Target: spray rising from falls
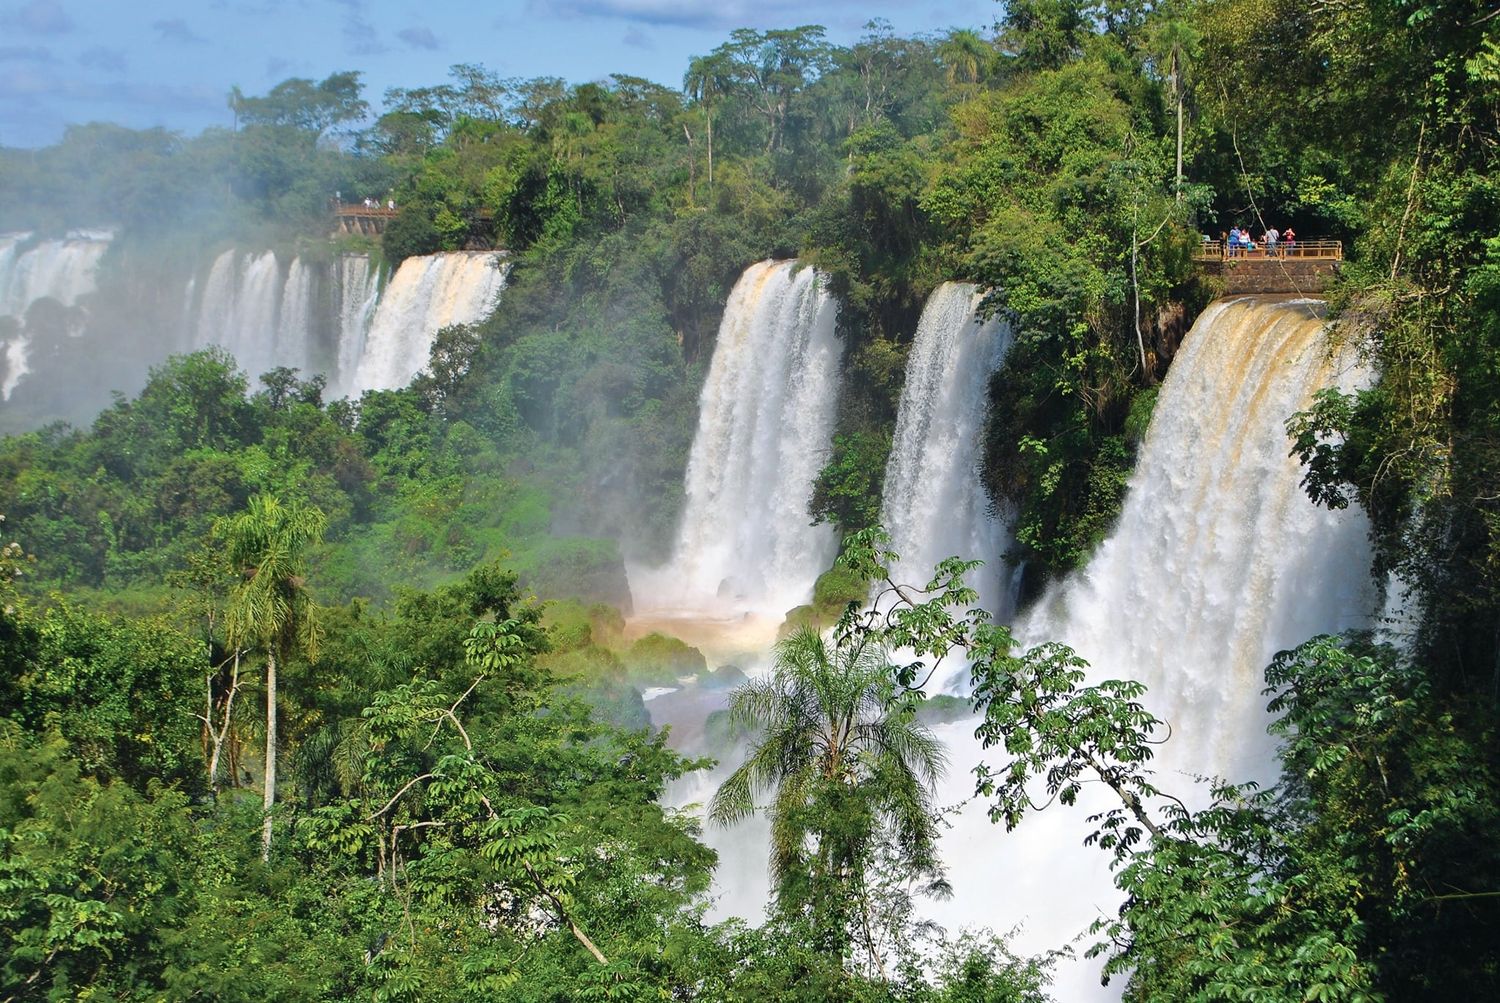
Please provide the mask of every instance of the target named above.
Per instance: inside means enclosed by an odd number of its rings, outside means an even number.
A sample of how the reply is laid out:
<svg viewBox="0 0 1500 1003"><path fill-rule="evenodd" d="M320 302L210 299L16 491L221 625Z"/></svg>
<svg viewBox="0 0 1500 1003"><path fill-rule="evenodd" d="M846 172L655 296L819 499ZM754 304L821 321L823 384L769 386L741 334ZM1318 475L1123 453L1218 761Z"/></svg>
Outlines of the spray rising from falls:
<svg viewBox="0 0 1500 1003"><path fill-rule="evenodd" d="M111 234L104 232L75 231L62 240L45 240L28 247L30 234L0 234L0 337L3 341L3 380L0 384L0 399L7 399L28 370L28 354L31 337L27 330L27 312L39 301L50 299L65 307L73 307L95 290L95 273L100 260L110 246Z"/></svg>
<svg viewBox="0 0 1500 1003"><path fill-rule="evenodd" d="M838 543L832 528L809 526L808 504L814 480L828 449L835 413L841 346L835 332L837 308L820 275L791 261L765 261L748 268L730 294L700 402L700 418L687 469L685 508L672 559L664 568L631 570L631 588L639 616L706 620L763 617L779 622L786 610L808 601L816 576L830 564Z"/></svg>
<svg viewBox="0 0 1500 1003"><path fill-rule="evenodd" d="M896 582L926 582L938 561L955 556L985 562L969 576L981 606L1004 623L1012 613L1011 590L1001 582L1009 533L993 512L978 469L989 378L1002 362L1013 337L1008 323L997 320L982 322L975 316L981 298L974 285L946 282L933 292L922 313L909 358L882 501L881 521L891 535L891 547L902 559L892 570Z"/></svg>
<svg viewBox="0 0 1500 1003"><path fill-rule="evenodd" d="M1262 694L1263 670L1275 652L1316 634L1364 625L1378 602L1370 585L1366 519L1358 512L1331 512L1312 506L1300 488L1301 470L1289 453L1284 421L1327 385L1349 388L1368 382L1369 374L1326 343L1320 303L1243 299L1212 304L1191 330L1164 383L1118 525L1085 568L1058 585L1015 628L1023 646L1059 639L1092 664L1092 680L1127 677L1147 684L1146 707L1173 727L1156 765L1162 788L1187 794L1194 775L1213 774L1240 780L1275 777ZM1008 835L987 820L981 804L968 805L945 840L944 856L966 878L953 899L930 910L947 924L983 922L1002 930L1024 921L1023 951L1055 946L1085 932L1092 920L1118 906L1104 851L1081 846L1089 810L1105 806L1103 799L1074 809L1056 804ZM942 800L956 802L973 794L969 767L981 758L998 766L1003 750L980 751L972 739L973 721L943 728L953 759ZM1097 962L1077 962L1061 972L1058 999L1117 999L1118 989L1100 991Z"/></svg>
<svg viewBox="0 0 1500 1003"><path fill-rule="evenodd" d="M356 396L365 390L394 388L406 385L427 363L436 332L450 325L475 323L492 310L504 287L509 265L491 252L450 252L405 259L381 296L350 382L340 384L346 393Z"/></svg>

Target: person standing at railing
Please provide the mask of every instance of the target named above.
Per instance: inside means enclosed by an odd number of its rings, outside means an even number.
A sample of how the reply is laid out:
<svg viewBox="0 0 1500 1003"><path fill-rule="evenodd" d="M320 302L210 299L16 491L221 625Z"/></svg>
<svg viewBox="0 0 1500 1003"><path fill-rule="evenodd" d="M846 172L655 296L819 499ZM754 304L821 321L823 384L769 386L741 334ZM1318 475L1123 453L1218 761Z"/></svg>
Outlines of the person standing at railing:
<svg viewBox="0 0 1500 1003"><path fill-rule="evenodd" d="M1295 240L1296 236L1295 231L1290 225L1285 232L1281 235L1284 247L1285 254L1290 255L1293 251L1295 247Z"/></svg>
<svg viewBox="0 0 1500 1003"><path fill-rule="evenodd" d="M1231 258L1239 256L1241 242L1243 238L1242 232L1238 226L1233 226L1229 232L1228 237L1228 256Z"/></svg>
<svg viewBox="0 0 1500 1003"><path fill-rule="evenodd" d="M1263 235L1266 258L1277 257L1277 243L1280 236L1279 232L1273 226L1267 229Z"/></svg>

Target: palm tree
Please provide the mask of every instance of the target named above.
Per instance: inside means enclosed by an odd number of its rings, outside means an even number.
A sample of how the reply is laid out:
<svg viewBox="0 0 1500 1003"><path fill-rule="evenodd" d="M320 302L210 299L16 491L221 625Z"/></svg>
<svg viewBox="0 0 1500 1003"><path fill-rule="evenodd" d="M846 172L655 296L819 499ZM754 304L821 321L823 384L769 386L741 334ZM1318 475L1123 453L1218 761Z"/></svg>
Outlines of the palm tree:
<svg viewBox="0 0 1500 1003"><path fill-rule="evenodd" d="M315 507L280 502L270 494L252 496L244 512L220 523L217 531L227 544L228 560L242 580L234 588L226 619L226 631L231 647L263 647L266 659L266 733L264 791L263 859L269 859L272 835L271 813L275 800L277 746L276 713L278 664L298 647L310 656L315 655L318 638L317 611L304 585L307 549L321 541L327 518Z"/></svg>
<svg viewBox="0 0 1500 1003"><path fill-rule="evenodd" d="M730 70L723 55L716 54L705 57L694 57L684 78L684 90L704 111L707 133L707 177L710 199L712 198L713 182L713 118L716 99L726 92Z"/></svg>
<svg viewBox="0 0 1500 1003"><path fill-rule="evenodd" d="M771 873L779 907L790 912L808 908L817 927L848 942L850 892L860 909L867 941L872 940L864 888L865 866L882 844L894 849L911 879L926 879L928 892L943 894L948 890L936 852L937 832L932 790L944 770L945 754L930 730L915 721L911 706L895 702L894 671L882 647L859 636L836 645L805 627L777 643L772 675L746 684L733 692L728 709L733 722L761 733L744 762L722 784L710 803L710 819L728 825L753 813L756 793L771 793L769 812L772 829Z"/></svg>
<svg viewBox="0 0 1500 1003"><path fill-rule="evenodd" d="M968 29L955 29L938 45L937 54L945 69L945 78L950 85L967 85L971 88L985 78L995 58L995 50L975 32Z"/></svg>

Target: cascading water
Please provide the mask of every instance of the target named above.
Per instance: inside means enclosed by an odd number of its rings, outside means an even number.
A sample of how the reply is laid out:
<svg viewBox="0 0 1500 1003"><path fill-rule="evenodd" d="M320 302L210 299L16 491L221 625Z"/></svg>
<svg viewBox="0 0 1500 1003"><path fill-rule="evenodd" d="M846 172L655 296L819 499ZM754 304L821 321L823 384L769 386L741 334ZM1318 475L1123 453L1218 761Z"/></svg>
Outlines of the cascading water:
<svg viewBox="0 0 1500 1003"><path fill-rule="evenodd" d="M1015 627L1023 646L1057 639L1073 647L1093 665L1091 679L1131 678L1149 686L1144 704L1173 729L1155 764L1160 787L1192 798L1193 777L1205 774L1262 781L1275 776L1264 706L1262 671L1275 652L1314 635L1366 624L1378 600L1370 585L1366 519L1358 512L1332 512L1312 506L1299 487L1301 472L1289 454L1284 420L1310 404L1313 392L1330 384L1350 388L1368 381L1369 373L1326 343L1321 303L1247 298L1213 304L1190 331L1164 385L1118 525L1086 567L1049 592ZM973 802L956 819L942 851L952 870L965 876L952 900L931 906L930 915L948 925L984 923L1002 931L1024 923L1017 947L1030 952L1056 946L1085 933L1091 920L1118 907L1103 851L1082 846L1090 803L1074 808L1055 805L1007 835ZM971 796L973 763L1003 761L1003 750L979 751L968 720L939 729L953 759L941 799L950 804ZM1061 969L1055 996L1066 1000L1116 999L1121 987L1099 988L1097 962L1078 961Z"/></svg>
<svg viewBox="0 0 1500 1003"><path fill-rule="evenodd" d="M217 345L231 353L252 382L261 374L281 364L277 351L277 338L282 329L278 323L283 291L282 274L274 252L247 254L232 249L221 253L210 268L199 305L194 343L199 348ZM302 317L287 317L287 326L296 326Z"/></svg>
<svg viewBox="0 0 1500 1003"><path fill-rule="evenodd" d="M509 265L493 252L449 252L405 259L380 297L351 380L341 388L352 396L374 389L388 389L404 386L427 365L435 334L444 327L481 321L494 307L504 287Z"/></svg>
<svg viewBox="0 0 1500 1003"><path fill-rule="evenodd" d="M74 231L61 240L45 240L27 248L31 234L0 234L0 319L10 318L15 326L4 342L5 367L0 389L0 399L7 399L28 370L29 335L24 331L27 309L40 300L53 299L65 307L72 307L95 289L95 273L100 260L109 247L112 235L106 232ZM12 326L7 324L0 331Z"/></svg>
<svg viewBox="0 0 1500 1003"><path fill-rule="evenodd" d="M896 582L926 583L938 561L954 556L985 561L967 580L979 594L979 604L1001 622L1009 622L1013 607L1009 589L1002 585L1003 555L1008 545L1007 527L994 513L978 471L989 380L1011 344L1011 327L1002 320L981 321L976 314L981 297L974 285L947 282L934 290L922 312L908 362L892 449L886 473L880 520L891 536L891 549L902 558L892 570Z"/></svg>
<svg viewBox="0 0 1500 1003"><path fill-rule="evenodd" d="M337 384L341 389L346 378L352 380L364 350L366 337L380 294L379 274L369 257L361 255L345 255L340 258L337 289L338 333L336 357Z"/></svg>
<svg viewBox="0 0 1500 1003"><path fill-rule="evenodd" d="M826 456L834 422L841 345L835 331L837 305L819 274L792 261L764 261L749 267L730 293L700 403L700 418L687 469L685 507L672 559L664 568L631 568L630 580L638 621L756 622L773 630L787 610L808 601L817 575L830 565L838 543L831 527L809 525L808 504L814 479Z"/></svg>

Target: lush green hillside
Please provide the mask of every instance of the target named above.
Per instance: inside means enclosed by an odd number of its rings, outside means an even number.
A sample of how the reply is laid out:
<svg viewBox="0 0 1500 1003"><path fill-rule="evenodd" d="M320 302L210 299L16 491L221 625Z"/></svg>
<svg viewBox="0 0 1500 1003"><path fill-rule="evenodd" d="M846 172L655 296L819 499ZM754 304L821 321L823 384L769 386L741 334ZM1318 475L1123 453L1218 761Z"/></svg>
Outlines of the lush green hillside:
<svg viewBox="0 0 1500 1003"><path fill-rule="evenodd" d="M1141 823L1149 726L1129 684L1089 688L1065 652L1012 653L1005 633L955 627L935 605L894 635L854 631L850 641L969 646L989 738L1023 765L985 788L1001 821L1020 817L1025 772L1102 779L1124 799L1100 829L1130 900L1100 931L1131 999L1413 1000L1481 996L1497 979L1500 648L1500 20L1485 2L1212 0L1154 3L1012 0L995 31L903 40L876 23L856 46L830 46L818 27L738 32L684 69L682 90L622 76L588 84L505 80L473 65L370 106L353 72L233 97L238 128L190 137L90 124L43 151L0 150L0 229L117 225L113 269L189 258L226 241L328 252L328 195L391 195L402 208L381 244L384 258L481 245L512 251L511 283L492 318L441 334L427 370L408 387L335 402L302 373L244 374L217 352L172 358L85 427L47 426L0 442L0 510L7 514L0 638L0 993L4 998L1037 1000L1047 969L985 936L917 928L912 874L936 884L924 795L889 755L821 774L791 753L776 762L781 870L766 926L710 925L702 916L713 859L693 821L658 805L666 783L691 768L648 728L639 690L696 670L701 655L661 637L622 641L623 553L660 554L676 520L699 387L729 287L749 262L799 255L832 277L847 347L837 435L809 514L855 534L875 520L909 340L924 297L945 278L979 282L1018 337L991 390L984 481L1017 515L1017 547L1040 583L1080 564L1111 526L1161 379L1190 320L1214 292L1191 268L1200 232L1272 225L1345 241L1349 256L1334 294L1337 335L1364 349L1382 374L1371 391L1326 395L1289 425L1316 501L1363 505L1376 527L1376 575L1410 583L1418 629L1403 652L1356 638L1310 643L1270 667L1287 777L1269 793L1226 787L1210 810ZM833 672L909 751L937 712L858 652L786 648L780 687L714 727L727 736L770 733ZM879 571L861 534L819 617ZM265 830L266 760L281 781Z"/></svg>

